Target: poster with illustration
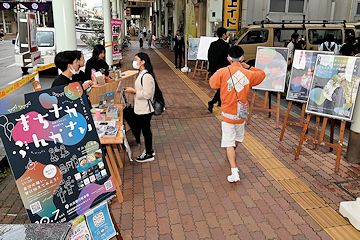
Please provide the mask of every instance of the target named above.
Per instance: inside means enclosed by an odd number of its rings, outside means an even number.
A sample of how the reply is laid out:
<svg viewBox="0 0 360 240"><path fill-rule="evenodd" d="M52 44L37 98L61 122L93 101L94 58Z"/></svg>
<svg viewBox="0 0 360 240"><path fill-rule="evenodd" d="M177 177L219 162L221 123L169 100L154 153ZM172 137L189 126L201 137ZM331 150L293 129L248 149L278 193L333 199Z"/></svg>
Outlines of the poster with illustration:
<svg viewBox="0 0 360 240"><path fill-rule="evenodd" d="M200 38L189 38L189 42L188 55L188 60L197 60L198 49L199 47Z"/></svg>
<svg viewBox="0 0 360 240"><path fill-rule="evenodd" d="M106 199L115 194L115 186L104 157L101 145L97 135L85 94L80 83L76 82L69 84L41 91L13 97L0 99L0 135L22 200L32 223L66 222L75 218Z"/></svg>
<svg viewBox="0 0 360 240"><path fill-rule="evenodd" d="M311 84L309 96L306 107L306 112L322 116L348 121L352 119L353 112L355 103L360 81L360 73L359 69L360 63L360 58L334 55L318 55L316 62L314 75Z"/></svg>
<svg viewBox="0 0 360 240"><path fill-rule="evenodd" d="M315 68L316 58L317 60L317 55L322 54L326 54L330 55L335 53L328 51L317 51L299 50L295 50L290 80L289 81L288 90L286 99L291 101L295 101L303 103L306 103L309 95L310 87L311 82Z"/></svg>
<svg viewBox="0 0 360 240"><path fill-rule="evenodd" d="M91 240L91 235L88 227L86 223L85 217L83 214L72 221L72 225L66 238L66 240Z"/></svg>
<svg viewBox="0 0 360 240"><path fill-rule="evenodd" d="M266 76L263 82L256 86L251 87L256 90L260 90L278 92L284 92L285 88L286 74L287 70L288 48L274 47L257 47L257 51L255 63L255 68L261 69L265 72Z"/></svg>
<svg viewBox="0 0 360 240"><path fill-rule="evenodd" d="M88 226L92 236L93 240L107 240L111 238L116 235L116 231L111 218L109 211L107 202L105 202L100 205L85 214L87 221Z"/></svg>

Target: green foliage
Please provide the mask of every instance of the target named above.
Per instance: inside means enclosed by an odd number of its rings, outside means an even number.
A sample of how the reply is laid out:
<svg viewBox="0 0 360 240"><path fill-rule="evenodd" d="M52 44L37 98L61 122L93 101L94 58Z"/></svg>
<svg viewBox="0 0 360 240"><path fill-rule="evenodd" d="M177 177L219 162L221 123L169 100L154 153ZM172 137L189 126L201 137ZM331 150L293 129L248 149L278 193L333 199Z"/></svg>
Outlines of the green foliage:
<svg viewBox="0 0 360 240"><path fill-rule="evenodd" d="M103 23L101 22L95 21L91 21L90 26L91 24L91 31L93 31L93 36L86 41L87 47L87 48L91 50L93 49L95 45L99 44L104 45L104 30Z"/></svg>

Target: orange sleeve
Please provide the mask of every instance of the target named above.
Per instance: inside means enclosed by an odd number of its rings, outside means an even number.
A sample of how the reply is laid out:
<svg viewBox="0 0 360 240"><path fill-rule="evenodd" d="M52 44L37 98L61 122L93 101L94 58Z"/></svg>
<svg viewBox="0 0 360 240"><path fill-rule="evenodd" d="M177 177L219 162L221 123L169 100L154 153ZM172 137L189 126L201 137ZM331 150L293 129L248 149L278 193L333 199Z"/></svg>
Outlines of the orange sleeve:
<svg viewBox="0 0 360 240"><path fill-rule="evenodd" d="M250 81L251 82L251 86L255 86L260 84L265 78L265 72L263 70L252 67L251 67L249 71L253 72L252 73Z"/></svg>
<svg viewBox="0 0 360 240"><path fill-rule="evenodd" d="M221 74L220 72L222 71L217 70L219 71L217 71L213 74L209 80L210 87L213 89L219 89L221 86Z"/></svg>

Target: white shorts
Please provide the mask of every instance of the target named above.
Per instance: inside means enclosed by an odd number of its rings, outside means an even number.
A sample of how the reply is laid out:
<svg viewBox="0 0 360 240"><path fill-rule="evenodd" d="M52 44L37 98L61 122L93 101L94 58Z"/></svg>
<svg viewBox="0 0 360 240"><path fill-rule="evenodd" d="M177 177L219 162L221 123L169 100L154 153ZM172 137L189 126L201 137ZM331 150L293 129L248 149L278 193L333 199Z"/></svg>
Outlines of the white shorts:
<svg viewBox="0 0 360 240"><path fill-rule="evenodd" d="M236 141L239 142L243 142L244 138L244 134L245 122L241 124L232 124L222 121L222 134L221 147L224 148L231 147L235 147L236 145Z"/></svg>

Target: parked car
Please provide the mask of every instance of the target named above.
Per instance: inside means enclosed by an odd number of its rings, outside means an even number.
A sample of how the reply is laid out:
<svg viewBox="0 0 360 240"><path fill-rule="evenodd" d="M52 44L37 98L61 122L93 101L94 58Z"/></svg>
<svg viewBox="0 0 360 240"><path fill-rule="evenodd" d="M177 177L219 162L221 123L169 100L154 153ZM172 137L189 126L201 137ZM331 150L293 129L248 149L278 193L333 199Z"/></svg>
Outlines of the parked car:
<svg viewBox="0 0 360 240"><path fill-rule="evenodd" d="M49 64L54 63L54 58L56 54L55 37L55 30L54 28L44 27L37 28L37 30L38 48L41 53L41 59L38 65L38 67L44 66ZM31 59L25 59L23 63L23 55L20 51L18 35L13 43L15 44L14 50L15 54L15 66L20 66L23 72L23 73L27 73L29 68L33 68L31 61Z"/></svg>

